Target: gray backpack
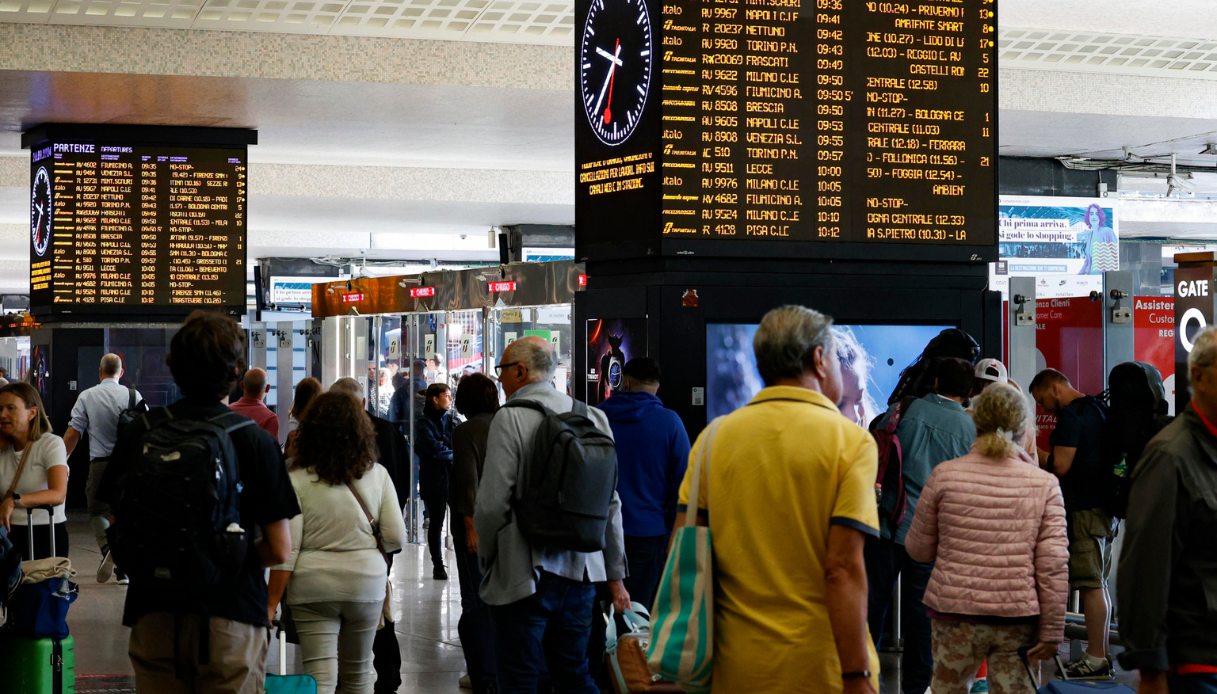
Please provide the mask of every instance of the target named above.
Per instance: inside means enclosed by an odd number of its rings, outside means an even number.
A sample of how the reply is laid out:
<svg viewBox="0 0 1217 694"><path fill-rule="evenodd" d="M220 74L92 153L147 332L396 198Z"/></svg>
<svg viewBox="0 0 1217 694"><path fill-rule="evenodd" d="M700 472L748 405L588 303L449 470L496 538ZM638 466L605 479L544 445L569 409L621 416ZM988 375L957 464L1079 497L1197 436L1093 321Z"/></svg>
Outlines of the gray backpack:
<svg viewBox="0 0 1217 694"><path fill-rule="evenodd" d="M527 400L517 400L506 403L505 407L521 407L540 412L544 418L533 439L533 454L521 476L521 489L513 503L517 524L531 544L542 547L583 552L595 552L603 549L610 504L617 484L617 457L612 437L598 429L591 419L587 405L575 399L571 412L556 413L538 402Z"/></svg>

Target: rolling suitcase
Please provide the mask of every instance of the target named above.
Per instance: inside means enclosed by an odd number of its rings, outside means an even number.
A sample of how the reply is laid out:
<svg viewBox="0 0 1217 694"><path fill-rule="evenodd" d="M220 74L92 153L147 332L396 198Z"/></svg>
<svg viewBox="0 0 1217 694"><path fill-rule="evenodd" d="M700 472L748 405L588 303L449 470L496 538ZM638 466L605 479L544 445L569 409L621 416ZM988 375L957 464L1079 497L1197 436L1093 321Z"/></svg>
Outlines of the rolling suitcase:
<svg viewBox="0 0 1217 694"><path fill-rule="evenodd" d="M279 675L267 674L265 682L265 694L317 694L318 689L316 681L313 676L305 674L291 675L286 675L286 647L287 641L284 632L281 628L278 632L279 650Z"/></svg>
<svg viewBox="0 0 1217 694"><path fill-rule="evenodd" d="M74 641L69 634L62 638L46 637L42 638L20 635L7 628L0 639L0 670L5 688L12 687L11 691L27 694L75 694ZM32 516L35 509L27 509L27 530L30 550L32 555L34 545ZM49 524L51 556L55 554L54 526L53 521ZM50 515L54 512L50 507L43 507Z"/></svg>

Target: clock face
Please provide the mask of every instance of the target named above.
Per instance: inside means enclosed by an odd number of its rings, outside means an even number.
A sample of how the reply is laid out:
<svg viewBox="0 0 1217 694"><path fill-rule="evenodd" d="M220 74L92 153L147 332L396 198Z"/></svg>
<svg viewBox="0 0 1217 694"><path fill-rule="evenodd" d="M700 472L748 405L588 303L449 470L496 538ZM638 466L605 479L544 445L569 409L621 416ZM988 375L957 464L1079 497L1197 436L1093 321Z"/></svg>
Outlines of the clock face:
<svg viewBox="0 0 1217 694"><path fill-rule="evenodd" d="M34 175L31 192L31 238L34 251L40 258L46 254L51 237L53 208L51 180L46 167L39 167Z"/></svg>
<svg viewBox="0 0 1217 694"><path fill-rule="evenodd" d="M628 139L640 122L646 105L651 81L653 48L651 22L645 0L592 0L582 36L579 54L581 96L584 110L592 129L603 143L612 146L621 144Z"/></svg>

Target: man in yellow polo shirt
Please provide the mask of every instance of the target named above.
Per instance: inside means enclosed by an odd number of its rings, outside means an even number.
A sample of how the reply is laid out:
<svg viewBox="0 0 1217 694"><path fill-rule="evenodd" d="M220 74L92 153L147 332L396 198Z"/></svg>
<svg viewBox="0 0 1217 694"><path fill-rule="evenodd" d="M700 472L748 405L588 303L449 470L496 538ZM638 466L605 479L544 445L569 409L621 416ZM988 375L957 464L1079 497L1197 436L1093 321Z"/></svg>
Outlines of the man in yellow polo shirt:
<svg viewBox="0 0 1217 694"><path fill-rule="evenodd" d="M766 386L748 405L722 418L707 458L699 508L708 513L715 558L714 651L713 692L871 694L878 690L878 660L867 631L867 585L863 556L864 536L878 536L878 520L874 490L878 455L871 435L841 415L835 405L841 394L841 375L828 317L802 306L783 306L765 315L754 338L755 361ZM687 506L690 465L680 491L680 504ZM691 453L692 461L707 443L704 432Z"/></svg>

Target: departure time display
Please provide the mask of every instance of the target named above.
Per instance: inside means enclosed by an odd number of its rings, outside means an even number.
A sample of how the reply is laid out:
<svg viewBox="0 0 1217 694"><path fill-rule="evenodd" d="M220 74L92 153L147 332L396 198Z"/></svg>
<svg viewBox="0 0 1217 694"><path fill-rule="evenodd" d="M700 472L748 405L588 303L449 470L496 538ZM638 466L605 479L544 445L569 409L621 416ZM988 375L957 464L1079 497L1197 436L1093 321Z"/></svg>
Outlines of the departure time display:
<svg viewBox="0 0 1217 694"><path fill-rule="evenodd" d="M579 225L597 238L613 231L596 227L607 217L620 234L623 225L612 207L629 199L634 208L640 186L660 200L659 220L641 220L665 241L722 240L711 253L730 254L730 241L798 241L837 244L993 247L996 239L996 8L994 0L655 0L658 83L647 106L659 129L655 140L613 153L590 145L582 129L577 135ZM645 167L650 151L658 159L657 175L649 178ZM603 3L625 5L626 0L594 0L591 19ZM615 38L596 34L597 41L612 46ZM581 2L577 20L589 15Z"/></svg>
<svg viewBox="0 0 1217 694"><path fill-rule="evenodd" d="M31 305L36 313L88 314L125 312L178 313L194 307L239 308L245 305L246 183L246 149L242 147L152 147L56 141L40 144L32 149L31 229Z"/></svg>

